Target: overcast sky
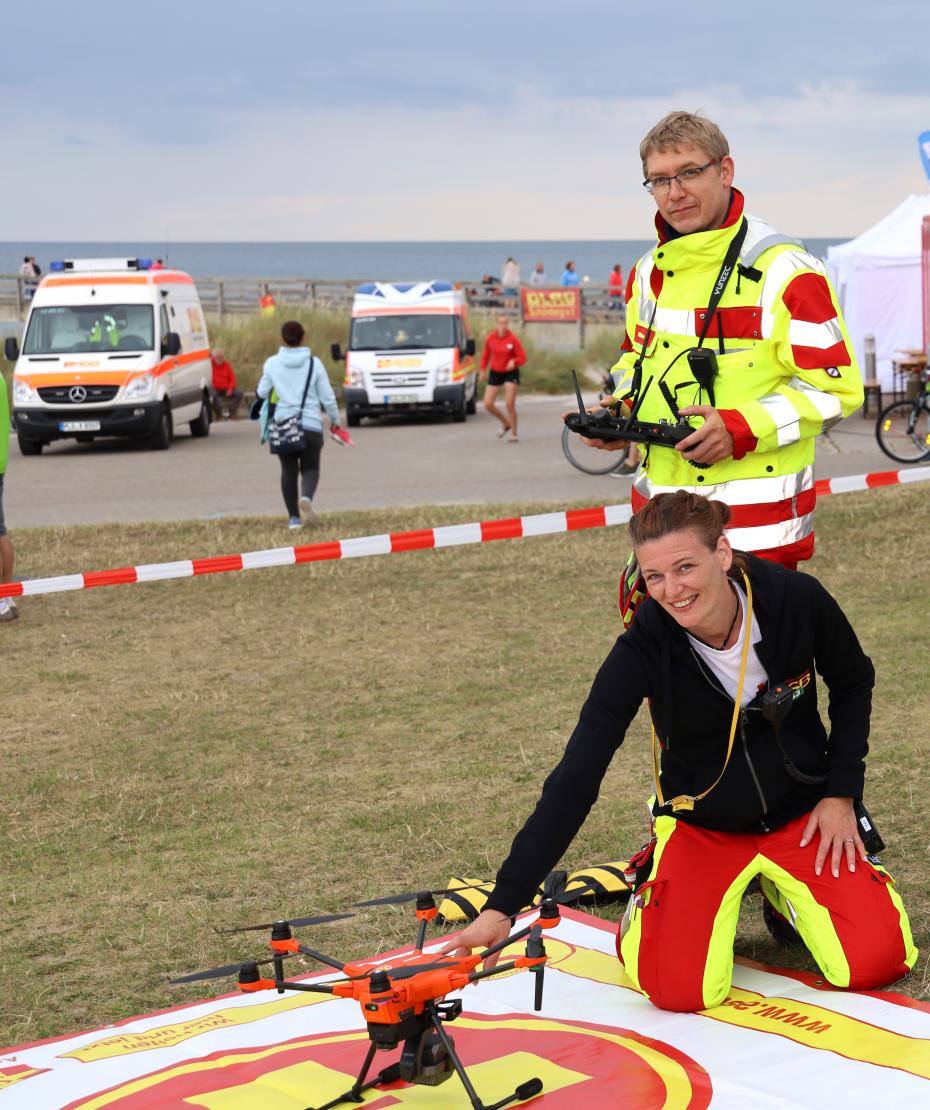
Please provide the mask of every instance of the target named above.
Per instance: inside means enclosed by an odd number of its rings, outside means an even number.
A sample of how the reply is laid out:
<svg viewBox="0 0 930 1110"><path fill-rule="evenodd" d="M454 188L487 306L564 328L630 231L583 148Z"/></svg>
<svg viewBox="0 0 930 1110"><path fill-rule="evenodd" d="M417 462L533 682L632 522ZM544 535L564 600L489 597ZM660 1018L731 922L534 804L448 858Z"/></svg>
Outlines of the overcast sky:
<svg viewBox="0 0 930 1110"><path fill-rule="evenodd" d="M275 0L166 0L145 7L120 0L48 1L10 6L5 14L0 127L5 164L0 240L217 240L604 239L649 237L653 206L641 185L638 140L671 108L702 109L727 133L749 209L792 234L810 237L853 236L872 224L908 194L930 189L918 160L917 134L930 128L930 4L927 0L745 2L725 8L670 0L657 4L619 0L511 0L507 3L400 0Z"/></svg>

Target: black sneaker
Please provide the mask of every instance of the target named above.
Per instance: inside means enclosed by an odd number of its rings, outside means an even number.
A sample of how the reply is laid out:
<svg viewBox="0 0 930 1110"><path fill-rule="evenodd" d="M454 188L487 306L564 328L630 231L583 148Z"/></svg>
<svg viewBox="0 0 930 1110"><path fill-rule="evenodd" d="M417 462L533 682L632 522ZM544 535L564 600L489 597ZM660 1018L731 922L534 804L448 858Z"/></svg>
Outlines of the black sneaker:
<svg viewBox="0 0 930 1110"><path fill-rule="evenodd" d="M775 908L763 894L762 904L764 923L776 943L781 947L794 947L803 946L803 941L800 935L791 923L781 914Z"/></svg>

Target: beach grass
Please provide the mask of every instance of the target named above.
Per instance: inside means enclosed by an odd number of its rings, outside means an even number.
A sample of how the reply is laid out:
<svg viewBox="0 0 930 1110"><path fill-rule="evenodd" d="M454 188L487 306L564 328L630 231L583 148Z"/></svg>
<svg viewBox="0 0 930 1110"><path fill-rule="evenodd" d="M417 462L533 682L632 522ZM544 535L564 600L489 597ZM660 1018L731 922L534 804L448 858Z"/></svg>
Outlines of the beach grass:
<svg viewBox="0 0 930 1110"><path fill-rule="evenodd" d="M617 635L616 580L628 546L624 528L609 528L537 538L42 596L20 601L21 620L2 629L5 721L2 733L0 1043L11 1044L85 1028L232 989L231 980L176 989L166 982L171 975L259 955L262 935L219 936L214 930L285 916L340 911L362 898L446 883L454 875L491 878L569 735L596 669ZM888 845L884 859L908 908L921 956L915 972L895 989L928 998L930 926L930 800L926 754L926 608L912 570L925 564L928 488L924 485L829 497L818 505L818 554L810 567L842 602L878 672L866 799ZM35 576L277 547L289 541L270 517L184 523L19 529L16 536L19 569ZM600 800L565 858L566 866L622 859L644 843L651 776L647 722L641 712L603 782ZM329 514L311 538L322 540L524 514L546 507L520 504ZM409 943L415 934L412 910L368 910L350 921L306 930L305 942L348 960ZM776 949L762 926L758 896L745 901L736 953L770 963L812 968L809 956Z"/></svg>
<svg viewBox="0 0 930 1110"><path fill-rule="evenodd" d="M240 388L253 391L260 377L263 362L280 347L280 327L285 320L295 319L302 323L306 332L306 342L327 367L331 383L339 396L343 382L344 364L330 359L331 343L339 343L345 351L349 334L350 316L348 311L323 309L300 305L279 305L274 317L264 317L258 313L226 318L222 324L215 317L207 320L212 347L220 347L235 370ZM514 325L527 351L527 364L521 371L521 387L524 391L562 395L571 391L571 369L576 367L583 380L599 384L605 372L617 361L622 334L622 324L618 322L616 329L590 329L584 350L550 351L536 346ZM486 338L496 325L496 314L488 312L472 312L471 319L479 358Z"/></svg>

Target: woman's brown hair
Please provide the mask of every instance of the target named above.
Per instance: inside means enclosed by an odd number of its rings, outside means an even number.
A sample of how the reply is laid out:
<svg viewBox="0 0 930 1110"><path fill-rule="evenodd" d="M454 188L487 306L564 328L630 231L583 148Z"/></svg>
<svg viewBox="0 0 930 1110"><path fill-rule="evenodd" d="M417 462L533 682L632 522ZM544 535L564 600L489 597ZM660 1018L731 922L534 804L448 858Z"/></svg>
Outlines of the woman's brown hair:
<svg viewBox="0 0 930 1110"><path fill-rule="evenodd" d="M676 532L692 529L711 552L717 548L717 543L731 517L730 508L723 502L706 498L684 490L678 490L672 493L658 494L646 503L641 510L630 519L629 532L634 548ZM734 551L730 575L737 576L747 570L747 563L741 552Z"/></svg>

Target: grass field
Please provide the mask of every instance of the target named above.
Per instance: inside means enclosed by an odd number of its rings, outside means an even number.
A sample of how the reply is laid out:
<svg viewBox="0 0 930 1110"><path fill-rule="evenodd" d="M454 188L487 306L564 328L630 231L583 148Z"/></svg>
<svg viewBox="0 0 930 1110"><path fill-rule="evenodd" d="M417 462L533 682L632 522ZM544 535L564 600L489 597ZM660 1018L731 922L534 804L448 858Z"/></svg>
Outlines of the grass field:
<svg viewBox="0 0 930 1110"><path fill-rule="evenodd" d="M168 976L261 952L262 936L220 937L212 928L340 909L361 898L445 882L455 873L491 878L514 832L534 803L544 774L558 758L596 668L617 634L616 577L628 549L623 528L51 596L21 601L22 620L0 629L4 678L0 995L0 1043L10 1044L103 1023L198 997L196 988L169 988ZM930 807L927 768L926 598L921 568L926 566L930 489L918 486L827 498L818 507L819 554L811 567L841 600L878 670L868 794L922 952L916 972L897 989L927 998L930 931ZM21 574L35 576L262 548L289 542L269 519L165 525L21 530L15 534ZM575 865L618 859L643 843L650 777L647 735L641 714L607 775L601 798L565 862ZM309 943L348 959L410 942L412 914L388 908L313 930ZM535 511L523 505L328 515L315 540ZM737 951L767 962L786 962L762 930L757 898L747 900Z"/></svg>

